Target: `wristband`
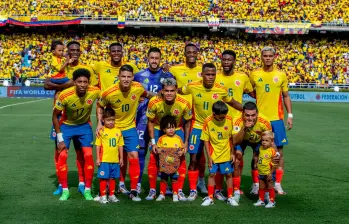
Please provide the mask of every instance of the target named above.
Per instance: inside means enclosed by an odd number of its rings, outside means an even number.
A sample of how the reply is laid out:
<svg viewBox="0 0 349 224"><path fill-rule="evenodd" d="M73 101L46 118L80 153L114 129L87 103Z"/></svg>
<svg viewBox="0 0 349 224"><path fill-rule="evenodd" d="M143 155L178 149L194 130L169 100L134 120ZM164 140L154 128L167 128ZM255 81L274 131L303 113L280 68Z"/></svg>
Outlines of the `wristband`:
<svg viewBox="0 0 349 224"><path fill-rule="evenodd" d="M63 133L57 133L57 142L59 143L64 141L63 137Z"/></svg>
<svg viewBox="0 0 349 224"><path fill-rule="evenodd" d="M293 118L293 114L292 113L288 113L288 118Z"/></svg>
<svg viewBox="0 0 349 224"><path fill-rule="evenodd" d="M155 139L151 139L151 144L154 145L156 144Z"/></svg>

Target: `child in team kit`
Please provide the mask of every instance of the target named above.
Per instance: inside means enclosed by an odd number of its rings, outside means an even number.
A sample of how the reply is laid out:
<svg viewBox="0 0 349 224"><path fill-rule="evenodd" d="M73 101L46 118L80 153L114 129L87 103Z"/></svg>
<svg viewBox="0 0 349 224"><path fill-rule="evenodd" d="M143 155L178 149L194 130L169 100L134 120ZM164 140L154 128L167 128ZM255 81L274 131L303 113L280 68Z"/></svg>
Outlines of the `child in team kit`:
<svg viewBox="0 0 349 224"><path fill-rule="evenodd" d="M208 206L214 204L213 195L214 197L215 176L217 172L219 172L226 177L227 191L227 197L228 195L227 204L233 206L239 206L238 202L234 200L233 195L233 186L232 175L234 170L233 163L235 159L234 152L234 148L231 141L233 124L232 126L232 117L227 115L228 111L228 107L225 103L221 101L216 101L212 106L213 114L206 118L203 128L201 138L204 142L205 147L208 160L209 173L208 184L208 196L204 198L202 206Z"/></svg>
<svg viewBox="0 0 349 224"><path fill-rule="evenodd" d="M50 65L50 81L55 84L63 84L69 81L69 79L66 75L66 71L65 70L68 65L73 62L73 59L66 58L68 59L64 60L63 56L64 50L64 44L60 41L53 41L51 47L52 55L52 59ZM55 101L59 94L62 91L56 91L55 96Z"/></svg>
<svg viewBox="0 0 349 224"><path fill-rule="evenodd" d="M103 204L110 202L119 202L119 201L114 194L116 185L116 179L120 177L120 169L123 165L123 148L124 142L121 130L115 127L115 111L110 108L106 108L103 113L104 128L100 130L95 143L96 147L96 155L97 153L96 165L99 167L97 176L99 179L100 185L99 202ZM107 191L107 184L109 188L109 195L108 200L106 195Z"/></svg>
<svg viewBox="0 0 349 224"><path fill-rule="evenodd" d="M156 201L161 201L165 199L166 190L167 186L168 178L172 179L173 198L173 202L179 202L178 191L178 179L179 175L178 173L179 163L180 159L184 152L184 145L182 140L176 133L176 121L174 117L168 115L162 118L160 124L160 128L165 134L158 139L157 146L159 156L160 160L166 160L162 162L160 161L161 182L160 183L160 193ZM171 167L162 166L162 164L174 164L174 166L168 165ZM172 150L172 152L166 151L166 148Z"/></svg>
<svg viewBox="0 0 349 224"><path fill-rule="evenodd" d="M265 206L265 208L271 208L275 207L275 191L273 185L273 180L272 175L276 168L276 164L272 163L273 158L277 157L278 155L277 151L272 147L274 140L274 133L271 131L264 131L261 138L262 145L259 149L259 156L257 165L259 174L258 179L259 177L259 197L258 201L253 206ZM269 192L269 199L267 199L265 204L265 194Z"/></svg>

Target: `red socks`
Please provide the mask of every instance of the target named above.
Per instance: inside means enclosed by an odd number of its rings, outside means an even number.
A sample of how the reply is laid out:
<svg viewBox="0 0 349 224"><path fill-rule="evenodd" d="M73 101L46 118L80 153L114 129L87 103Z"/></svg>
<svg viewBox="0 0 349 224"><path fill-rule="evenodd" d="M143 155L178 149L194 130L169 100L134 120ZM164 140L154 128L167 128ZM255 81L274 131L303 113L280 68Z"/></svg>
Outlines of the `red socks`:
<svg viewBox="0 0 349 224"><path fill-rule="evenodd" d="M179 184L179 182L177 181L172 180L172 186L173 194L178 194Z"/></svg>
<svg viewBox="0 0 349 224"><path fill-rule="evenodd" d="M283 170L279 169L277 169L276 172L276 181L274 182L278 183L281 183L284 172Z"/></svg>
<svg viewBox="0 0 349 224"><path fill-rule="evenodd" d="M233 186L234 192L236 190L240 190L241 178L242 177L233 177Z"/></svg>
<svg viewBox="0 0 349 224"><path fill-rule="evenodd" d="M100 189L100 196L105 196L106 194L107 179L99 179Z"/></svg>
<svg viewBox="0 0 349 224"><path fill-rule="evenodd" d="M78 149L74 150L76 151L76 165L78 170L79 182L85 182L84 171L85 160L84 159L84 154L82 150Z"/></svg>
<svg viewBox="0 0 349 224"><path fill-rule="evenodd" d="M258 170L251 170L252 179L254 184L259 183L258 174Z"/></svg>
<svg viewBox="0 0 349 224"><path fill-rule="evenodd" d="M258 192L259 196L259 199L262 201L264 201L265 197L265 190L263 189L259 189L259 194Z"/></svg>
<svg viewBox="0 0 349 224"><path fill-rule="evenodd" d="M160 181L160 194L161 194L165 196L166 193L167 183L166 181Z"/></svg>
<svg viewBox="0 0 349 224"><path fill-rule="evenodd" d="M228 198L232 197L233 195L233 188L227 188L227 194Z"/></svg>
<svg viewBox="0 0 349 224"><path fill-rule="evenodd" d="M272 187L272 189L268 189L269 193L269 199L271 202L275 202L275 191Z"/></svg>
<svg viewBox="0 0 349 224"><path fill-rule="evenodd" d="M60 183L60 181L58 173L58 168L59 170L58 165L59 154L56 148L54 151L54 160L55 164L56 174L58 181L59 185Z"/></svg>
<svg viewBox="0 0 349 224"><path fill-rule="evenodd" d="M116 180L114 179L109 179L109 195L112 196L114 195L116 186Z"/></svg>
<svg viewBox="0 0 349 224"><path fill-rule="evenodd" d="M152 152L151 152L149 161L148 166L148 177L150 189L156 189L157 173L158 172L156 160L156 155Z"/></svg>
<svg viewBox="0 0 349 224"><path fill-rule="evenodd" d="M61 185L62 183L62 188L68 188L67 173L68 175L68 167L67 162L68 154L66 150L64 150L59 153L57 166L58 170L57 175L58 173L58 179L60 183Z"/></svg>
<svg viewBox="0 0 349 224"><path fill-rule="evenodd" d="M84 167L85 177L85 184L86 188L91 188L93 176L94 174L94 162L92 152L92 147L82 147L82 150L84 155L85 163Z"/></svg>
<svg viewBox="0 0 349 224"><path fill-rule="evenodd" d="M128 158L129 164L129 174L130 178L131 190L135 190L137 189L137 185L140 173L140 168L139 159L137 158Z"/></svg>
<svg viewBox="0 0 349 224"><path fill-rule="evenodd" d="M223 175L218 172L217 172L215 176L216 190L222 191L221 190L223 189L224 175Z"/></svg>
<svg viewBox="0 0 349 224"><path fill-rule="evenodd" d="M186 175L186 170L187 172L186 165L186 161L184 156L181 157L180 165L178 171L179 175L178 182L178 189L183 189L183 187Z"/></svg>
<svg viewBox="0 0 349 224"><path fill-rule="evenodd" d="M209 185L208 186L208 196L212 199L213 199L214 191L214 186L212 185L213 186Z"/></svg>
<svg viewBox="0 0 349 224"><path fill-rule="evenodd" d="M195 190L196 192L196 187L198 179L199 173L199 171L198 170L194 171L189 170L188 173L188 178L190 190Z"/></svg>

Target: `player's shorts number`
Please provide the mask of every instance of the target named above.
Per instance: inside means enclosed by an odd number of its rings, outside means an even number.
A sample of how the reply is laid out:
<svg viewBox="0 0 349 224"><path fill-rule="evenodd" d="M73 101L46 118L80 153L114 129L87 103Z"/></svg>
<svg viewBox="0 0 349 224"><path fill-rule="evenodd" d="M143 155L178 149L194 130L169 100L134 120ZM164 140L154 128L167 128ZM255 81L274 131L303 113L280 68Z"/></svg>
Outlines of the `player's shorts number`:
<svg viewBox="0 0 349 224"><path fill-rule="evenodd" d="M158 92L158 85L150 85L150 91L153 92Z"/></svg>
<svg viewBox="0 0 349 224"><path fill-rule="evenodd" d="M84 110L84 108L80 108L79 110L78 108L76 112L77 116L81 116L83 114Z"/></svg>
<svg viewBox="0 0 349 224"><path fill-rule="evenodd" d="M110 138L109 141L109 146L111 147L115 147L116 145L116 139L114 138Z"/></svg>
<svg viewBox="0 0 349 224"><path fill-rule="evenodd" d="M231 96L229 97L233 96L233 92L232 88L229 88L228 91L228 96Z"/></svg>
<svg viewBox="0 0 349 224"><path fill-rule="evenodd" d="M119 81L118 76L116 76L114 82L114 84L118 82Z"/></svg>
<svg viewBox="0 0 349 224"><path fill-rule="evenodd" d="M123 105L122 106L122 112L126 112L129 111L130 107L129 104L125 104Z"/></svg>
<svg viewBox="0 0 349 224"><path fill-rule="evenodd" d="M209 108L209 102L205 101L204 101L203 105L203 109L206 110L210 109Z"/></svg>
<svg viewBox="0 0 349 224"><path fill-rule="evenodd" d="M269 84L265 84L265 92L269 92L270 90Z"/></svg>

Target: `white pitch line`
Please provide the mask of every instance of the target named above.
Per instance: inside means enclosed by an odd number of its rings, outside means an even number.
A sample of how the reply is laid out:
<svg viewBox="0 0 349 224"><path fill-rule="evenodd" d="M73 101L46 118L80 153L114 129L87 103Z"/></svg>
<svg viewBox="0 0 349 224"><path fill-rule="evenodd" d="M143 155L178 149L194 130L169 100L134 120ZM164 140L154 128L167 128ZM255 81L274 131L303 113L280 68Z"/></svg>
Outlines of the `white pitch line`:
<svg viewBox="0 0 349 224"><path fill-rule="evenodd" d="M45 100L48 100L49 98L45 99L43 99L30 101L18 103L12 104L7 105L0 107L0 109L3 109L8 107L20 105L25 104L37 102Z"/></svg>

